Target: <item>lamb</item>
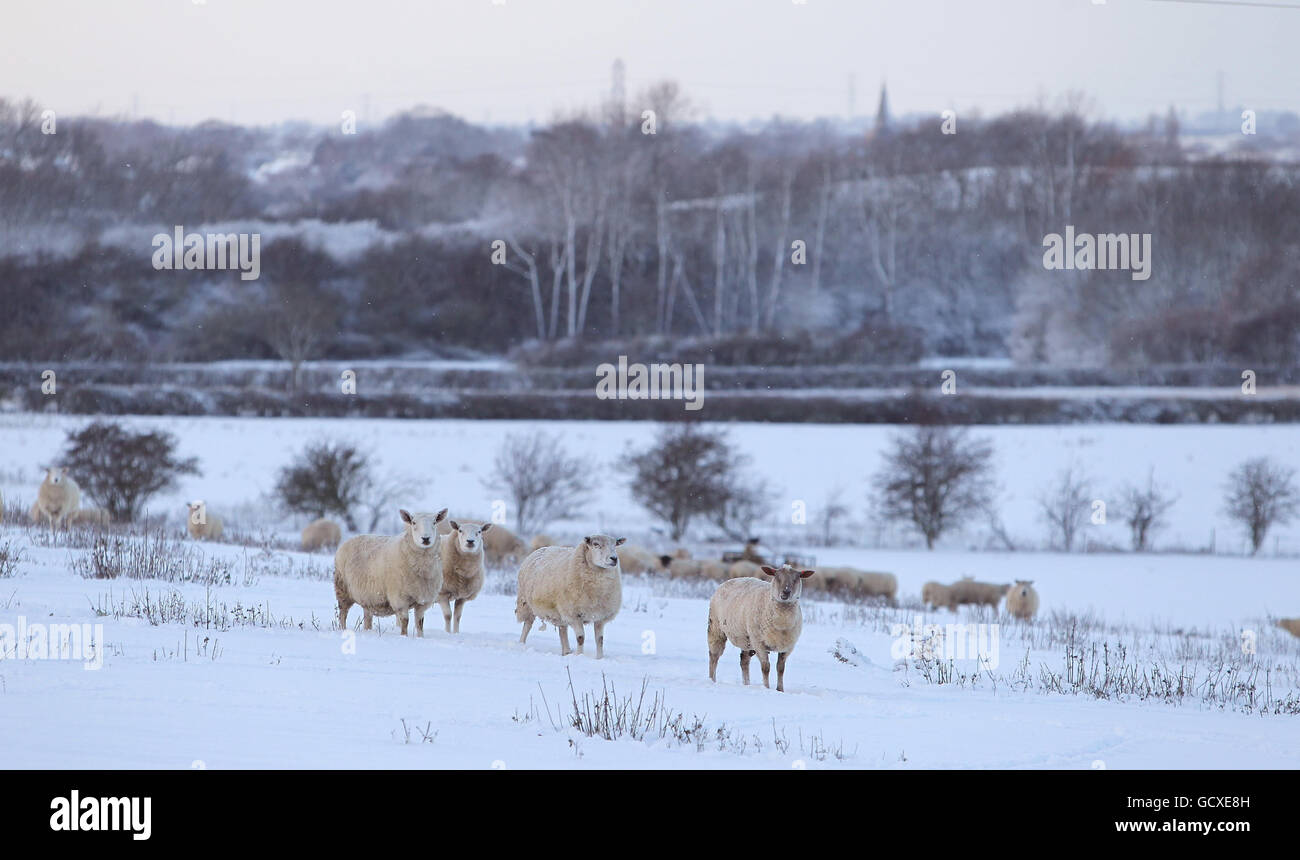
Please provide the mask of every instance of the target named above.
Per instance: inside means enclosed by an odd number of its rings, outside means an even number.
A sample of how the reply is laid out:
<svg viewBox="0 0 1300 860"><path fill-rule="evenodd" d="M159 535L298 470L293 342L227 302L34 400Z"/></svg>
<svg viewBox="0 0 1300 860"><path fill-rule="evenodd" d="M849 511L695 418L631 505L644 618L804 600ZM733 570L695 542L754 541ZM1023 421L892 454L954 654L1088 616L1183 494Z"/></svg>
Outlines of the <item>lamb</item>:
<svg viewBox="0 0 1300 860"><path fill-rule="evenodd" d="M405 527L400 535L359 535L346 540L336 552L334 584L338 607L340 628L346 630L349 611L355 603L363 608L364 629L371 630L374 616L396 615L401 635L407 636L410 613L414 608L416 635L423 638L424 613L436 600L443 585L439 525L448 514L446 507L436 514L398 510Z"/></svg>
<svg viewBox="0 0 1300 860"><path fill-rule="evenodd" d="M1293 636L1300 637L1300 618L1284 618L1277 621L1277 626L1292 634Z"/></svg>
<svg viewBox="0 0 1300 860"><path fill-rule="evenodd" d="M748 560L742 559L733 563L728 570L728 576L731 578L758 578L761 574L762 566Z"/></svg>
<svg viewBox="0 0 1300 860"><path fill-rule="evenodd" d="M67 517L80 508L80 489L75 480L68 476L65 467L52 467L47 469L45 477L38 491L36 505L40 518L44 518L52 528L64 526Z"/></svg>
<svg viewBox="0 0 1300 860"><path fill-rule="evenodd" d="M437 600L443 611L446 633L459 633L459 625L464 604L476 598L481 590L485 579L484 547L485 541L484 534L493 528L492 522L479 525L451 520L450 525L453 532L441 541L442 586L437 595ZM455 601L453 625L452 601Z"/></svg>
<svg viewBox="0 0 1300 860"><path fill-rule="evenodd" d="M327 518L319 518L308 524L301 532L301 545L303 551L313 552L323 548L335 549L341 541L341 528L337 523Z"/></svg>
<svg viewBox="0 0 1300 860"><path fill-rule="evenodd" d="M813 570L799 571L785 564L782 568L762 567L762 573L772 577L771 583L752 577L732 579L720 585L710 600L707 633L710 680L716 682L716 666L728 642L739 648L742 677L745 685L749 685L749 665L752 655L758 655L763 674L764 687L769 687L769 652L777 652L777 691L782 692L785 663L801 634L802 618L799 602L803 580L813 575Z"/></svg>
<svg viewBox="0 0 1300 860"><path fill-rule="evenodd" d="M516 618L523 624L519 643L525 643L535 619L540 618L555 625L559 633L562 656L569 653L568 626L577 627L577 653L583 653L585 623L592 623L596 646L596 659L603 658L603 626L614 618L621 607L622 597L620 562L617 549L627 539L598 534L588 536L576 547L559 546L545 547L532 552L519 568Z"/></svg>
<svg viewBox="0 0 1300 860"><path fill-rule="evenodd" d="M947 608L955 611L957 605L953 596L951 587L934 581L924 583L921 594L922 602L934 608Z"/></svg>
<svg viewBox="0 0 1300 860"><path fill-rule="evenodd" d="M960 605L968 604L997 606L1011 586L1007 584L996 584L977 581L970 578L964 578L950 586L955 604Z"/></svg>
<svg viewBox="0 0 1300 860"><path fill-rule="evenodd" d="M81 508L69 515L66 521L70 526L95 527L102 527L111 524L112 520L110 513L106 509L94 508Z"/></svg>
<svg viewBox="0 0 1300 860"><path fill-rule="evenodd" d="M217 540L221 538L224 530L222 517L207 511L205 502L199 501L187 504L188 513L187 518L187 531L194 540Z"/></svg>
<svg viewBox="0 0 1300 860"><path fill-rule="evenodd" d="M1039 607L1039 595L1032 586L1032 581L1018 580L1006 593L1006 611L1014 617L1024 620L1029 620L1033 618Z"/></svg>

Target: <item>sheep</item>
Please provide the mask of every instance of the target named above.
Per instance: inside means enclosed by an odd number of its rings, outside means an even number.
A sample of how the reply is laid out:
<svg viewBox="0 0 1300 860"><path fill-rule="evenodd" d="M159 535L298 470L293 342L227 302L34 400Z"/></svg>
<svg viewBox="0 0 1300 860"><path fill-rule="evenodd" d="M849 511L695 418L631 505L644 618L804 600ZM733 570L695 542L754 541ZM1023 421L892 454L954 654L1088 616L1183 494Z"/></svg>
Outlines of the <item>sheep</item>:
<svg viewBox="0 0 1300 860"><path fill-rule="evenodd" d="M760 538L752 537L747 540L742 552L742 558L758 565L766 565L768 562L759 551Z"/></svg>
<svg viewBox="0 0 1300 860"><path fill-rule="evenodd" d="M703 579L721 582L728 579L729 571L729 566L724 562L717 560L701 560L699 563L698 576Z"/></svg>
<svg viewBox="0 0 1300 860"><path fill-rule="evenodd" d="M1277 626L1297 637L1300 637L1300 618L1284 618L1277 621Z"/></svg>
<svg viewBox="0 0 1300 860"><path fill-rule="evenodd" d="M716 683L716 665L728 642L739 648L743 683L748 686L750 658L757 653L762 670L764 686L769 688L769 652L777 652L777 691L784 692L783 679L785 664L801 633L802 617L799 601L803 580L813 575L813 570L799 571L785 564L782 568L762 567L762 572L773 579L770 583L758 578L744 577L730 580L719 585L710 601L707 632L710 680Z"/></svg>
<svg viewBox="0 0 1300 860"><path fill-rule="evenodd" d="M374 616L396 615L401 635L407 636L410 613L414 608L416 635L423 638L425 612L435 601L443 585L439 525L448 515L446 507L436 514L420 512L413 514L401 508L399 515L406 528L398 535L359 535L346 540L336 551L334 582L340 629L347 630L347 617L352 606L357 603L363 608L364 629L371 630Z"/></svg>
<svg viewBox="0 0 1300 860"><path fill-rule="evenodd" d="M1014 617L1024 620L1029 620L1033 618L1039 607L1039 595L1032 586L1032 581L1017 580L1013 586L1005 593L1006 611Z"/></svg>
<svg viewBox="0 0 1300 860"><path fill-rule="evenodd" d="M463 523L453 520L449 522L453 532L441 540L442 585L437 595L437 600L443 611L446 633L459 633L459 625L464 604L477 597L483 586L485 575L484 554L485 534L493 528L493 523L475 524ZM455 604L453 625L452 600Z"/></svg>
<svg viewBox="0 0 1300 860"><path fill-rule="evenodd" d="M868 597L882 597L889 601L895 601L898 587L897 579L893 574L886 573L852 570L855 580L853 591L858 595Z"/></svg>
<svg viewBox="0 0 1300 860"><path fill-rule="evenodd" d="M529 552L527 544L515 534L500 524L494 524L493 529L484 532L484 550L486 566L497 568L519 563ZM469 518L455 517L463 525L482 525L486 522ZM445 536L452 532L448 521L439 523L439 533Z"/></svg>
<svg viewBox="0 0 1300 860"><path fill-rule="evenodd" d="M929 581L923 585L921 596L922 602L934 608L947 608L955 611L956 606L951 587L934 581Z"/></svg>
<svg viewBox="0 0 1300 860"><path fill-rule="evenodd" d="M28 518L31 524L35 525L40 523L41 517L39 506L39 501L34 501L28 513Z"/></svg>
<svg viewBox="0 0 1300 860"><path fill-rule="evenodd" d="M620 566L623 573L648 573L655 574L664 572L665 568L661 558L642 547L628 544L619 550Z"/></svg>
<svg viewBox="0 0 1300 860"><path fill-rule="evenodd" d="M221 517L208 511L203 500L187 504L187 531L194 540L217 540L222 537L224 530L223 521Z"/></svg>
<svg viewBox="0 0 1300 860"><path fill-rule="evenodd" d="M762 566L749 560L741 559L731 564L728 570L728 574L729 578L758 578L761 572Z"/></svg>
<svg viewBox="0 0 1300 860"><path fill-rule="evenodd" d="M75 480L67 475L67 469L63 467L51 467L46 470L46 475L38 490L36 506L40 518L44 518L52 528L63 526L67 517L80 508L80 489Z"/></svg>
<svg viewBox="0 0 1300 860"><path fill-rule="evenodd" d="M533 537L530 543L531 550L535 550L547 546L555 545L556 541L548 535L542 534L538 534Z"/></svg>
<svg viewBox="0 0 1300 860"><path fill-rule="evenodd" d="M690 551L683 547L678 547L673 551L672 556L673 558L684 559L691 559L692 555Z"/></svg>
<svg viewBox="0 0 1300 860"><path fill-rule="evenodd" d="M341 543L341 528L337 523L327 518L319 518L308 524L301 532L301 546L303 551L313 552L323 548L335 549Z"/></svg>
<svg viewBox="0 0 1300 860"><path fill-rule="evenodd" d="M620 562L617 549L627 539L598 534L588 536L576 547L560 546L544 547L533 552L525 559L518 572L516 619L523 624L519 643L525 643L536 617L554 624L559 632L562 656L569 653L568 626L577 627L577 654L583 653L585 623L592 623L596 646L596 659L603 658L603 626L614 618L621 607L622 595Z"/></svg>
<svg viewBox="0 0 1300 860"><path fill-rule="evenodd" d="M110 514L107 510L98 508L81 508L70 514L66 521L70 526L101 527L111 524L112 519Z"/></svg>
<svg viewBox="0 0 1300 860"><path fill-rule="evenodd" d="M958 605L968 604L997 606L1011 586L1007 584L996 584L977 581L968 577L962 579L950 586L954 603Z"/></svg>
<svg viewBox="0 0 1300 860"><path fill-rule="evenodd" d="M697 579L700 575L701 567L700 562L693 559L686 559L665 557L670 559L668 565L669 575L671 579Z"/></svg>

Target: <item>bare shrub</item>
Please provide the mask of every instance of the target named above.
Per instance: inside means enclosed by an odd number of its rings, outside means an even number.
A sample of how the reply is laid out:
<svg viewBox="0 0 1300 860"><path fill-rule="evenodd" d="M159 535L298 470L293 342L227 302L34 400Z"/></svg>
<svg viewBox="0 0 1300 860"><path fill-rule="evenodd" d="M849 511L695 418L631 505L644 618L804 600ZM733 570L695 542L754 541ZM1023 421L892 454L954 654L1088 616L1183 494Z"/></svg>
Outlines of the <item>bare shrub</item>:
<svg viewBox="0 0 1300 860"><path fill-rule="evenodd" d="M108 511L115 522L130 522L138 516L144 503L158 492L173 488L179 476L200 474L196 458L177 458L175 437L162 431L133 432L114 422L96 421L77 431L69 431L61 461L81 487L84 494Z"/></svg>
<svg viewBox="0 0 1300 860"><path fill-rule="evenodd" d="M630 457L628 464L632 476L629 485L632 496L641 505L667 523L673 540L680 540L695 516L713 516L732 502L742 459L735 454L725 433L705 429L693 424L678 424L661 428L654 443L647 449Z"/></svg>
<svg viewBox="0 0 1300 860"><path fill-rule="evenodd" d="M1252 556L1259 551L1268 532L1273 526L1286 524L1300 512L1300 496L1295 483L1296 470L1275 463L1264 457L1247 460L1230 474L1226 487L1225 513L1242 526L1249 536Z"/></svg>
<svg viewBox="0 0 1300 860"><path fill-rule="evenodd" d="M583 459L569 455L558 437L539 432L508 435L496 454L493 471L486 483L491 490L505 490L513 506L516 525L522 534L532 534L554 520L572 516L574 511L588 496L585 477L589 470Z"/></svg>
<svg viewBox="0 0 1300 860"><path fill-rule="evenodd" d="M1039 493L1038 502L1041 517L1048 527L1050 544L1067 552L1072 550L1077 536L1087 523L1092 497L1089 478L1072 464L1057 475L1055 480Z"/></svg>
<svg viewBox="0 0 1300 860"><path fill-rule="evenodd" d="M1130 485L1125 487L1120 494L1120 514L1130 531L1133 550L1141 552L1149 550L1152 535L1166 524L1165 515L1177 500L1177 496L1170 494L1154 482L1154 470L1149 473L1145 487Z"/></svg>
<svg viewBox="0 0 1300 860"><path fill-rule="evenodd" d="M352 444L323 441L310 444L293 463L281 469L275 489L275 495L288 510L317 518L332 514L344 519L350 530L357 531L353 510L362 505L374 484L368 456Z"/></svg>

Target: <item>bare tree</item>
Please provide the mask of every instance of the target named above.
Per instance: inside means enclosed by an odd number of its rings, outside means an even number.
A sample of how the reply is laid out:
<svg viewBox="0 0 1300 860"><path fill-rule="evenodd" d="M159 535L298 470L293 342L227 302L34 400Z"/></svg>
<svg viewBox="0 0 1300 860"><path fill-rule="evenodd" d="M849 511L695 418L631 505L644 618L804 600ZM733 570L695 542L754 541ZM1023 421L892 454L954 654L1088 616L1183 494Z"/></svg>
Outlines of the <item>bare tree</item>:
<svg viewBox="0 0 1300 860"><path fill-rule="evenodd" d="M1072 550L1077 536L1087 522L1092 496L1089 487L1090 479L1072 464L1060 473L1056 479L1039 494L1038 502L1042 519L1048 524L1051 543L1068 552Z"/></svg>
<svg viewBox="0 0 1300 860"><path fill-rule="evenodd" d="M969 440L966 431L942 426L921 426L909 434L895 437L891 449L884 454L885 463L875 477L875 485L881 497L881 512L885 519L910 523L925 539L928 550L933 548L936 540L944 533L988 507L991 498L992 448L988 440Z"/></svg>
<svg viewBox="0 0 1300 860"><path fill-rule="evenodd" d="M1149 549L1152 535L1166 524L1164 516L1177 500L1177 495L1171 495L1154 482L1154 470L1149 473L1145 487L1130 485L1124 488L1120 493L1121 505L1120 514L1130 530L1133 549L1140 552Z"/></svg>
<svg viewBox="0 0 1300 860"><path fill-rule="evenodd" d="M738 473L733 476L725 501L709 513L709 520L731 540L745 541L755 534L758 523L771 513L774 493L766 480L753 475L743 474Z"/></svg>
<svg viewBox="0 0 1300 860"><path fill-rule="evenodd" d="M347 443L323 441L309 444L294 462L280 470L274 493L289 511L317 517L333 514L342 517L351 531L356 531L357 523L354 514L372 484L370 458L355 446Z"/></svg>
<svg viewBox="0 0 1300 860"><path fill-rule="evenodd" d="M843 492L842 487L835 487L827 496L821 508L819 517L822 529L822 545L831 547L834 523L849 514L849 508L842 502Z"/></svg>
<svg viewBox="0 0 1300 860"><path fill-rule="evenodd" d="M290 363L289 393L298 393L300 373L303 362L315 355L338 324L339 313L336 297L297 282L278 282L271 288L268 304L262 317L261 337L285 361Z"/></svg>
<svg viewBox="0 0 1300 860"><path fill-rule="evenodd" d="M514 510L516 526L524 534L533 533L554 520L572 516L575 509L584 502L589 494L586 478L589 469L582 459L568 455L559 437L539 432L508 435L496 454L493 471L486 485L493 490L504 490L509 496Z"/></svg>
<svg viewBox="0 0 1300 860"><path fill-rule="evenodd" d="M672 540L680 540L696 516L714 516L730 502L738 468L742 464L723 433L703 429L693 424L678 424L662 428L651 447L632 456L628 462L632 475L629 487L636 501L669 524Z"/></svg>
<svg viewBox="0 0 1300 860"><path fill-rule="evenodd" d="M1225 512L1247 531L1251 544L1251 555L1257 554L1268 532L1274 525L1284 525L1300 513L1300 494L1295 483L1296 471L1260 456L1244 462L1230 474L1226 487Z"/></svg>

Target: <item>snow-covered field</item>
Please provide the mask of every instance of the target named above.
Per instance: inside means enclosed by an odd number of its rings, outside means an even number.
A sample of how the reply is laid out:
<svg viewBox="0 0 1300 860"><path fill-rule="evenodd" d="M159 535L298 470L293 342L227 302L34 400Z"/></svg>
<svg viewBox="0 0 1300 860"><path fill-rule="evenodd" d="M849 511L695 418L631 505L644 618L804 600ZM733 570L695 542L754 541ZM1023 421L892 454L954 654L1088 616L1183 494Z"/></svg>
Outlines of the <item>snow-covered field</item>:
<svg viewBox="0 0 1300 860"><path fill-rule="evenodd" d="M737 651L727 648L716 685L709 682L704 638L708 589L629 576L621 614L606 629L606 659L561 655L554 629L536 630L519 646L510 571L494 572L486 593L466 608L460 636L445 635L435 606L423 640L399 638L389 618L371 633L333 630L329 558L230 543L188 548L194 570L228 562L231 581L217 584L82 578L85 543L10 524L0 527L0 547L22 552L14 576L0 579L0 644L6 625L103 624L102 668L87 669L81 660L0 659L0 767L288 767L1013 768L1300 767L1300 641L1269 625L1273 617L1300 615L1300 564L1294 558L972 551L958 542L934 552L859 546L817 551L819 561L892 571L900 578L900 607L848 605L804 595L805 632L787 665L785 694L740 683ZM156 503L164 508L201 495L212 509L254 517L278 467L308 439L338 435L372 446L384 469L407 470L428 483L410 506L484 510L494 495L481 484L498 441L519 423L136 418L129 423L168 428L205 471ZM1182 494L1166 540L1199 545L1216 528L1221 552L1231 529L1218 512L1222 475L1245 456L1264 452L1294 466L1300 458L1293 427L1158 428L1125 426L981 429L997 446L1008 528L1028 536L1035 530L1030 489L1073 458L1106 485L1155 473ZM856 507L890 428L734 425L733 437L786 497L814 503L839 484ZM1035 579L1044 607L1031 625L968 610L957 616L914 608L922 582L967 574L992 580ZM76 418L6 414L0 421L0 482L7 500L31 501L38 463L51 460ZM574 696L638 697L644 682L647 705L659 693L675 728L659 723L642 739L593 737L570 724ZM961 655L923 663L899 658L907 624L985 623L986 664ZM548 424L593 458L593 472L602 479L626 443L642 444L654 430L649 424ZM617 484L598 481L590 516L571 529L626 531L653 540L648 519Z"/></svg>

